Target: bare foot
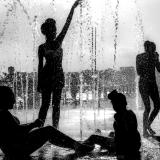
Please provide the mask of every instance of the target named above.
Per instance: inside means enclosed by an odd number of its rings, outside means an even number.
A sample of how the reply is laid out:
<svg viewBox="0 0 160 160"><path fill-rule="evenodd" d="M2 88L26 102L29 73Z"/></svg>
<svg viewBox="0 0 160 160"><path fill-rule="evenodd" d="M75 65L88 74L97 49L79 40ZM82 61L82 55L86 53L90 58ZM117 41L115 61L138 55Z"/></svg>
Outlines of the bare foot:
<svg viewBox="0 0 160 160"><path fill-rule="evenodd" d="M151 135L155 135L157 133L150 127L149 126L148 130Z"/></svg>
<svg viewBox="0 0 160 160"><path fill-rule="evenodd" d="M87 145L79 143L78 142L75 146L75 151L78 156L84 156L90 152L94 150L94 146Z"/></svg>

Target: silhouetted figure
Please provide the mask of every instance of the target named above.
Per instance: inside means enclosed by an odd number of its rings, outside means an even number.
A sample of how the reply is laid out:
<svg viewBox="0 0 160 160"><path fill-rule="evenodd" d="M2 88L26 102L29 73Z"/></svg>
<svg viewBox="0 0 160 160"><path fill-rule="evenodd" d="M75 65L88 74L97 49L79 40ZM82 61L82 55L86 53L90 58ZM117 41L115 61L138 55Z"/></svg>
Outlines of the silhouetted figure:
<svg viewBox="0 0 160 160"><path fill-rule="evenodd" d="M155 131L152 130L151 125L153 121L157 115L160 109L160 99L158 89L156 82L155 69L157 69L159 73L160 71L160 67L159 56L157 52L156 51L156 47L155 43L149 41L145 41L144 45L145 51L146 52L138 55L137 54L136 60L136 64L137 74L140 76L139 81L139 91L141 95L144 105L145 109L143 115L143 136L146 137L150 136L155 134ZM154 107L152 111L151 110L150 102L150 98L152 99Z"/></svg>
<svg viewBox="0 0 160 160"><path fill-rule="evenodd" d="M113 106L114 111L116 112L114 116L114 121L113 125L114 129L114 132L111 132L109 136L105 137L97 135L92 135L82 143L90 145L98 144L104 149L106 149L111 153L115 152L117 156L118 159L129 160L140 160L140 154L141 140L140 135L137 129L137 121L136 116L133 111L129 110L126 109L127 103L125 95L114 90L108 96L109 100L110 99Z"/></svg>
<svg viewBox="0 0 160 160"><path fill-rule="evenodd" d="M50 18L46 19L46 21L42 24L41 29L42 34L46 37L46 41L45 43L40 45L38 51L39 62L38 69L38 91L42 93L42 105L39 112L39 119L41 119L44 123L46 118L47 112L50 104L51 98L51 94L52 96L52 105L53 109L52 118L53 125L56 129L58 126L60 114L60 105L62 88L64 87L64 75L62 67L62 62L63 54L62 43L65 36L67 32L71 22L73 16L74 10L77 7L81 0L76 0L72 7L68 16L65 24L62 30L58 36L56 36L57 29L56 28L56 22L54 19ZM44 58L46 60L45 65L43 62Z"/></svg>
<svg viewBox="0 0 160 160"><path fill-rule="evenodd" d="M55 128L51 126L48 126L40 128L35 128L41 126L42 122L38 119L36 120L32 123L26 124L22 124L21 126L20 122L17 117L14 116L8 111L12 109L15 102L15 99L14 94L10 88L5 86L0 86L0 148L7 156L12 157L22 157L20 156L26 157L30 154L32 153L42 146L46 142L48 141L53 144L62 147L71 149L76 150L76 153L83 154L84 154L92 150L93 150L93 146L88 146L80 143L76 141L59 131Z"/></svg>

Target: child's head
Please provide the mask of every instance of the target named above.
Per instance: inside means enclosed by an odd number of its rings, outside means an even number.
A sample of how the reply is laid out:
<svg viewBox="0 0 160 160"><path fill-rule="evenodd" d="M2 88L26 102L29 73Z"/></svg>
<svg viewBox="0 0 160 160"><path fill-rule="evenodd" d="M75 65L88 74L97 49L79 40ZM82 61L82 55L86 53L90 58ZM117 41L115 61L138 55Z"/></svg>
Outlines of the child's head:
<svg viewBox="0 0 160 160"><path fill-rule="evenodd" d="M146 52L151 52L151 53L156 51L156 44L153 42L149 41L145 41L144 43L144 47Z"/></svg>
<svg viewBox="0 0 160 160"><path fill-rule="evenodd" d="M15 102L15 97L13 92L9 87L5 86L0 86L0 109L6 110L11 109L12 109Z"/></svg>
<svg viewBox="0 0 160 160"><path fill-rule="evenodd" d="M113 106L113 109L117 112L123 111L126 110L127 103L125 95L121 93L119 93L115 90L112 91L112 92L108 94L108 98L110 99Z"/></svg>
<svg viewBox="0 0 160 160"><path fill-rule="evenodd" d="M54 19L50 18L46 19L45 21L41 26L41 30L42 34L46 36L47 39L54 39L56 36L56 30L57 32L56 25L56 21Z"/></svg>

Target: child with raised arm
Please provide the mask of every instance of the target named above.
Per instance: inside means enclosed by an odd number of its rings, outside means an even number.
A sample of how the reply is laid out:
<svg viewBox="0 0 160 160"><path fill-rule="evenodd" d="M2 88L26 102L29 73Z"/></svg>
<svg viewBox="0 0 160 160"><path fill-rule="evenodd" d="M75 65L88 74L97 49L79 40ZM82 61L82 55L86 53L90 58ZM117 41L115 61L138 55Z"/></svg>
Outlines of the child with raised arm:
<svg viewBox="0 0 160 160"><path fill-rule="evenodd" d="M62 65L63 54L62 43L64 39L70 25L73 15L75 9L81 1L82 0L76 0L71 9L61 32L57 35L56 21L54 19L50 18L46 19L44 23L41 26L41 31L43 35L44 35L46 39L45 43L41 44L38 49L38 58L39 62L38 67L38 90L42 95L42 104L39 112L39 116L37 117L42 120L44 125L49 106L51 101L51 95L52 97L52 106L53 110L52 115L52 123L55 128L59 127L58 126L60 114L60 106L61 96L62 90L64 86L64 75ZM45 58L45 64L43 63Z"/></svg>

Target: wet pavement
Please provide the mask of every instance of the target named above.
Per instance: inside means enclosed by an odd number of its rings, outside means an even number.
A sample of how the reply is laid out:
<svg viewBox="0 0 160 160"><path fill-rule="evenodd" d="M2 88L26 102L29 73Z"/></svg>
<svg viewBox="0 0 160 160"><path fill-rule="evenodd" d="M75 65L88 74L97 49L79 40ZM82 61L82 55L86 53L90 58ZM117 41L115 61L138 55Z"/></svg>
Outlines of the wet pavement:
<svg viewBox="0 0 160 160"><path fill-rule="evenodd" d="M73 150L70 150L57 147L48 143L45 144L45 145L35 152L29 157L24 158L20 158L20 160L26 159L27 160L75 160L73 159L82 160L116 160L116 157L112 156L108 156L106 153L102 152L96 152L92 154L85 156L81 157L77 157ZM60 121L60 130L70 136L77 140L81 138L79 133L80 129L80 114L79 109L71 109L69 110L62 110L61 113L61 117L63 117ZM142 138L142 146L141 150L142 154L142 160L160 160L160 149L159 144L150 140ZM113 116L114 112L110 109L106 109L105 112L101 110L97 113L96 119L98 128L102 130L108 131L112 129L113 121ZM82 118L83 116L83 135L85 138L89 136L87 135L93 134L95 128L93 122L94 121L93 110L87 109L85 109ZM139 110L137 111L135 110L137 117L139 128L140 133L142 133L142 112L144 111ZM160 136L160 132L159 123L160 119L158 115L152 127ZM16 113L15 113L17 117L19 117L21 121L22 122L26 121L23 119L25 114L21 111L20 112ZM7 157L4 157L3 153L1 151L0 154L0 160L11 160ZM46 121L46 125L51 124L51 120L50 113L52 112L49 112L48 117ZM31 115L33 115L33 113L28 111L28 115L27 120L32 121L33 119ZM34 111L35 115L37 115L36 111L35 113Z"/></svg>
<svg viewBox="0 0 160 160"><path fill-rule="evenodd" d="M117 160L115 156L113 155L107 155L109 154L105 151L95 150L91 154L84 156L79 157L77 154L75 154L73 150L66 149L54 146L49 143L46 143L45 145L28 157L23 157L17 158L19 157L13 158L5 157L1 151L0 154L0 160ZM142 160L159 160L160 158L160 148L158 143L152 139L142 139L142 146L141 150Z"/></svg>
<svg viewBox="0 0 160 160"><path fill-rule="evenodd" d="M106 151L100 152L94 150L94 152L89 154L89 155L84 156L80 156L76 154L75 153L73 150L66 149L58 147L55 146L48 143L45 144L45 145L35 152L29 156L27 157L18 157L14 158L9 157L5 157L5 155L1 152L0 156L0 160L98 160L102 159L109 160L116 160L116 157L113 155L108 156L108 153Z"/></svg>

